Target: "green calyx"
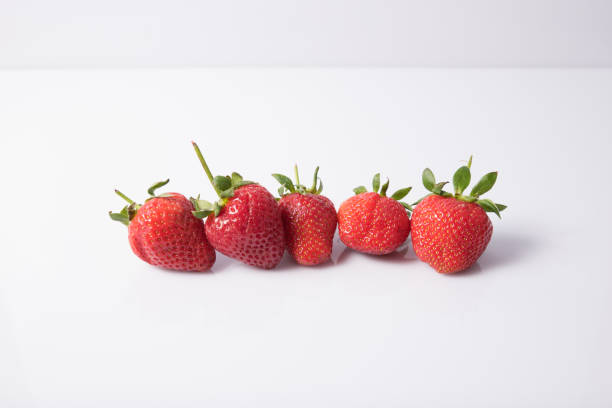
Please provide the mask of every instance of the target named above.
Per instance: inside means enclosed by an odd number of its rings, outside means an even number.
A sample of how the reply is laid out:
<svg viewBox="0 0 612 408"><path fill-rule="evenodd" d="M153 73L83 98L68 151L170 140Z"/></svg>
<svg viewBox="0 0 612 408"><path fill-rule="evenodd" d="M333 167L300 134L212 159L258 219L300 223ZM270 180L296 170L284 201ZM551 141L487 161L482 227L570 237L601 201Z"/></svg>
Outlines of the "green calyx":
<svg viewBox="0 0 612 408"><path fill-rule="evenodd" d="M384 197L388 196L387 195L387 191L389 186L389 181L388 177L386 181L381 187L380 182L380 172L374 175L372 182L372 191L379 194ZM412 206L406 202L400 201L411 191L412 187L405 187L407 188L402 188L394 192L390 197L391 198L399 202L408 212L412 212ZM353 189L353 191L356 195L367 192L366 186L359 186Z"/></svg>
<svg viewBox="0 0 612 408"><path fill-rule="evenodd" d="M112 220L120 222L127 226L134 217L139 209L142 205L135 202L118 190L114 189L115 193L118 195L129 204L125 206L118 212L114 213L111 211L109 211L109 215ZM169 179L158 182L152 185L147 191L149 195L145 202L153 198L166 197L167 194L155 195L155 190L168 184Z"/></svg>
<svg viewBox="0 0 612 408"><path fill-rule="evenodd" d="M312 187L308 188L300 183L297 163L294 167L295 185L291 178L281 174L276 173L271 175L281 184L278 190L279 196L282 197L286 195L294 193L305 194L320 194L323 189L323 184L319 176L318 178L319 167L317 166L314 172Z"/></svg>
<svg viewBox="0 0 612 408"><path fill-rule="evenodd" d="M477 204L487 212L492 212L501 218L500 212L508 207L502 204L496 203L489 199L482 199L481 196L491 190L497 179L498 172L491 172L484 175L473 187L468 196L463 193L471 182L471 172L472 156L470 156L467 165L462 166L453 174L453 179L454 195L443 190L443 187L449 182L436 182L433 172L428 167L423 171L422 178L423 184L431 193L445 197L453 197L461 201L468 202L473 202ZM413 204L418 204L421 200Z"/></svg>
<svg viewBox="0 0 612 408"><path fill-rule="evenodd" d="M197 144L192 142L195 152L210 182L218 196L219 200L212 202L201 200L199 195L195 198L191 197L190 200L196 209L192 212L195 217L200 218L204 218L213 213L217 217L223 207L234 194L235 189L250 184L255 184L254 182L246 180L239 174L234 172L229 176L213 176Z"/></svg>

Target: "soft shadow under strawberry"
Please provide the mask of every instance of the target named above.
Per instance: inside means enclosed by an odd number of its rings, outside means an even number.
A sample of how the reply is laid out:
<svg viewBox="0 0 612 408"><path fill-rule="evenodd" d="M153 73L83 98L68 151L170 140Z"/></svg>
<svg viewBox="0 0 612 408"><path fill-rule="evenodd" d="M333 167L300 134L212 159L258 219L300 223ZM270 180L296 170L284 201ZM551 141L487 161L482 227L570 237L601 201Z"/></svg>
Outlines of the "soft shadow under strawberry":
<svg viewBox="0 0 612 408"><path fill-rule="evenodd" d="M467 270L447 275L450 276L471 276L482 272L487 273L494 271L500 267L523 261L533 252L538 245L533 240L530 236L510 233L496 233L493 237L485 252L478 261Z"/></svg>
<svg viewBox="0 0 612 408"><path fill-rule="evenodd" d="M481 273L483 269L480 265L478 260L476 263L475 263L467 269L465 270L449 274L439 274L441 275L453 277L465 277L470 276Z"/></svg>
<svg viewBox="0 0 612 408"><path fill-rule="evenodd" d="M308 272L308 270L322 270L334 267L345 262L350 254L356 252L351 250L342 243L336 235L333 244L333 249L331 257L328 261L318 265L304 266L299 264L287 253L285 253L280 263L276 268L268 270L261 270L264 272L283 272L301 270Z"/></svg>
<svg viewBox="0 0 612 408"><path fill-rule="evenodd" d="M195 276L200 275L210 275L214 274L215 271L211 269L204 271L197 271L181 270L177 270L161 267L155 267L157 268L153 268L163 273L171 273L179 275L187 275L185 276L191 275ZM216 264L215 267L216 269Z"/></svg>
<svg viewBox="0 0 612 408"><path fill-rule="evenodd" d="M478 262L485 271L494 269L499 266L507 265L522 261L537 249L539 245L535 242L532 237L525 235L510 233L494 233L492 239L485 252Z"/></svg>
<svg viewBox="0 0 612 408"><path fill-rule="evenodd" d="M391 263L407 263L417 261L418 259L415 254L410 243L409 239L392 253L384 255L378 255L362 254L365 256L373 258L376 258L376 261Z"/></svg>

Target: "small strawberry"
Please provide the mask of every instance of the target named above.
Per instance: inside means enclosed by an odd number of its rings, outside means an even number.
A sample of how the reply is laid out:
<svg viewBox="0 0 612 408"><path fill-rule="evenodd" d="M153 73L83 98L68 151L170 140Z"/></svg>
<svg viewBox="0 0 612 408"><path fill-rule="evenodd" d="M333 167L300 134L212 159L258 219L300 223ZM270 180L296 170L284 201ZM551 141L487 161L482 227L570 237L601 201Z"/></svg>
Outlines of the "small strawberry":
<svg viewBox="0 0 612 408"><path fill-rule="evenodd" d="M336 211L332 202L327 197L320 195L323 185L318 176L319 167L315 168L313 186L309 189L300 184L297 164L294 169L296 181L295 186L289 177L279 174L272 175L281 185L278 191L281 197L278 203L281 211L287 243L287 249L290 254L300 265L316 265L328 261L331 256L333 241L337 223Z"/></svg>
<svg viewBox="0 0 612 408"><path fill-rule="evenodd" d="M343 202L338 211L338 227L340 239L349 247L361 252L377 255L390 254L406 240L410 232L410 220L407 212L411 210L410 205L399 201L409 193L411 187L401 189L397 191L390 197L386 196L389 180L384 184L378 193L380 185L380 174L375 174L373 181L373 192L366 192L364 185L353 189L356 195Z"/></svg>
<svg viewBox="0 0 612 408"><path fill-rule="evenodd" d="M284 254L285 246L284 232L280 210L274 197L263 187L250 181L244 180L238 173L234 173L230 176L219 176L213 177L197 144L192 143L197 155L212 185L220 199L213 203L197 198L191 200L195 207L194 215L199 218L207 218L205 223L206 235L214 248L221 253L250 265L265 269L270 269L276 267Z"/></svg>
<svg viewBox="0 0 612 408"><path fill-rule="evenodd" d="M471 156L467 165L460 167L453 175L454 195L441 190L447 182L436 183L434 176L430 169L425 169L422 177L425 188L432 192L416 205L412 215L412 242L415 253L423 261L428 263L438 272L447 274L465 270L475 263L485 250L491 238L493 226L486 212L493 212L501 218L500 213L507 206L479 197L492 188L497 178L497 172L487 173L473 188L469 196L462 194L471 181Z"/></svg>
<svg viewBox="0 0 612 408"><path fill-rule="evenodd" d="M114 191L129 203L118 213L109 213L111 218L128 226L128 235L130 246L136 255L149 264L175 270L190 271L206 271L214 264L216 256L215 251L206 238L204 224L201 220L193 216L192 212L194 208L191 202L182 195L177 193L167 193L156 196L154 192L158 188L167 184L169 180L154 184L148 191L150 197L141 205L136 203L117 190Z"/></svg>

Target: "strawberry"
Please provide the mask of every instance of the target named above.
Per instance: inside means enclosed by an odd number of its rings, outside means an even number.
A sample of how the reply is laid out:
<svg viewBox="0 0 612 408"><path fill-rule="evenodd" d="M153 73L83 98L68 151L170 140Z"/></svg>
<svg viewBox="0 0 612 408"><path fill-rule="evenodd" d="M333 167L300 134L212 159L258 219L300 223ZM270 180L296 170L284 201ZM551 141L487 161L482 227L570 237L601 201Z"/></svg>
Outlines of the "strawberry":
<svg viewBox="0 0 612 408"><path fill-rule="evenodd" d="M419 258L441 273L447 274L465 270L475 263L485 250L492 236L492 224L486 212L493 212L500 218L500 212L507 207L479 197L492 188L497 178L497 172L487 173L473 188L469 196L462 194L471 181L471 156L467 165L459 168L453 175L454 195L441 190L447 182L436 183L435 178L430 169L425 169L422 176L424 185L431 193L416 205L412 215L412 240L414 251Z"/></svg>
<svg viewBox="0 0 612 408"><path fill-rule="evenodd" d="M352 190L357 194L343 202L338 211L338 227L340 238L347 246L361 252L377 255L390 254L406 240L410 232L410 220L407 212L411 210L410 205L399 201L409 193L411 187L401 189L397 191L390 197L386 196L389 180L382 186L379 194L380 180L380 174L375 174L373 181L373 192L367 192L363 185Z"/></svg>
<svg viewBox="0 0 612 408"><path fill-rule="evenodd" d="M280 261L285 251L285 241L281 213L275 198L263 187L250 181L243 180L242 176L234 172L231 176L219 176L213 177L197 144L192 142L197 155L213 187L219 196L219 200L213 203L197 198L191 198L195 208L194 215L199 218L207 218L205 223L206 235L214 248L221 253L250 265L265 269L270 269L276 267Z"/></svg>
<svg viewBox="0 0 612 408"><path fill-rule="evenodd" d="M318 177L319 166L315 169L313 185L308 189L300 184L297 164L294 169L296 181L295 185L289 177L279 174L272 175L281 185L278 191L281 197L278 203L281 211L287 243L287 250L297 263L304 265L316 265L328 261L331 256L333 241L337 223L337 215L333 204L330 199L320 194L323 186Z"/></svg>
<svg viewBox="0 0 612 408"><path fill-rule="evenodd" d="M215 251L206 238L204 225L202 221L193 216L192 212L194 208L191 202L182 195L177 193L167 193L156 196L154 192L158 188L167 184L169 180L154 184L148 191L150 196L143 205L136 203L117 190L114 191L129 203L118 213L109 213L111 218L128 226L128 234L129 242L133 252L140 258L149 264L175 270L190 271L206 271L214 264L216 257Z"/></svg>

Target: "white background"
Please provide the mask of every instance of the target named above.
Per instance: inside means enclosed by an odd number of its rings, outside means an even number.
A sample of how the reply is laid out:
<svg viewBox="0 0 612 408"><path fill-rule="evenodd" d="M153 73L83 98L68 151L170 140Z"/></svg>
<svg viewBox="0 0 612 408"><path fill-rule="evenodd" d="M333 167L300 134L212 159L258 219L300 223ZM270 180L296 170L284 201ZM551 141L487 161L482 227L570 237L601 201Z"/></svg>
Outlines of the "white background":
<svg viewBox="0 0 612 408"><path fill-rule="evenodd" d="M572 66L591 67L612 66L612 2L608 0L356 0L201 0L103 0L0 0L0 67L91 67L265 65L316 66L320 65L453 66L510 66L539 67Z"/></svg>
<svg viewBox="0 0 612 408"><path fill-rule="evenodd" d="M602 0L434 1L143 1L0 0L0 170L3 182L0 284L0 407L406 407L612 407L611 246L608 178L612 172L612 70L559 67L612 67L612 2ZM474 178L495 169L500 175L490 197L509 206L502 220L493 217L494 233L488 249L472 270L453 276L441 276L417 259L409 243L390 256L372 257L349 250L336 238L332 262L316 268L297 267L288 257L273 272L249 268L220 255L210 274L168 272L146 265L130 252L125 227L109 220L107 212L122 207L114 187L141 201L150 183L170 177L168 190L213 197L189 141L198 141L215 173L238 172L275 190L271 172L289 172L296 161L305 180L319 164L326 193L337 206L378 170L391 179L390 191L412 184L414 201L424 194L419 175L428 165L442 181L474 153ZM543 69L451 69L447 67L547 67Z"/></svg>
<svg viewBox="0 0 612 408"><path fill-rule="evenodd" d="M3 179L0 291L0 405L10 407L201 407L419 406L442 407L609 407L612 403L611 261L610 212L612 74L607 70L463 70L339 69L220 69L100 71L7 71L0 74L0 169ZM332 263L316 268L297 267L286 258L277 270L263 271L241 265L220 255L210 274L168 272L142 263L129 249L125 227L108 219L107 211L123 206L112 190L116 187L141 200L151 182L170 176L169 190L212 197L212 192L189 143L198 140L215 174L236 170L272 189L276 185L269 173L290 170L295 161L301 165L304 178L318 163L327 193L337 206L378 170L391 178L391 190L413 184L413 200L425 193L419 182L421 170L430 165L440 179L445 179L472 153L475 176L497 169L500 177L489 197L509 205L502 220L493 219L494 231L490 247L470 271L454 276L442 276L416 259L410 246L390 256L376 257L355 253L336 243Z"/></svg>

